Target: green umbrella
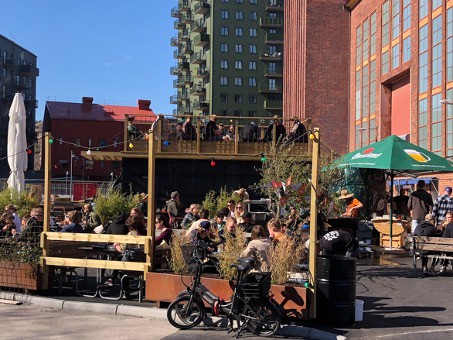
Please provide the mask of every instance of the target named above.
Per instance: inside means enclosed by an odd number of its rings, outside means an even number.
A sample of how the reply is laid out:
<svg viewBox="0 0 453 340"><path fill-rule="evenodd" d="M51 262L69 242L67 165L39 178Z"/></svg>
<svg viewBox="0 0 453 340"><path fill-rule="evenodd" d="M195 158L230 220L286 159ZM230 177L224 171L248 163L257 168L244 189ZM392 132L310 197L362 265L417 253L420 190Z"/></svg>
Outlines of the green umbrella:
<svg viewBox="0 0 453 340"><path fill-rule="evenodd" d="M453 172L453 167L448 160L400 138L394 135L392 135L380 141L347 154L343 156L335 162L337 166L345 167L381 169L390 175L391 182L390 199L390 249L392 245L392 222L393 182L396 175L402 173L416 173L429 171L442 172Z"/></svg>

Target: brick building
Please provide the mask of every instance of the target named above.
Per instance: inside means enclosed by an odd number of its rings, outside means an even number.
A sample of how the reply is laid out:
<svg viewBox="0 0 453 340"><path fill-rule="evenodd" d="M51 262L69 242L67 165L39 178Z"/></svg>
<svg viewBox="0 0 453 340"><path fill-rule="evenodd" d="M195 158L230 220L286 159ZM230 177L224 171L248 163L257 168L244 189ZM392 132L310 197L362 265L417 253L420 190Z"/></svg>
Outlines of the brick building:
<svg viewBox="0 0 453 340"><path fill-rule="evenodd" d="M413 143L445 157L453 157L453 92L453 0L378 0L351 0L345 5L351 14L350 115L349 147L353 150L393 134L401 136ZM440 179L439 189L452 184L453 175L435 175Z"/></svg>
<svg viewBox="0 0 453 340"><path fill-rule="evenodd" d="M149 123L155 120L150 118L150 113L154 114L150 107L151 100L138 100L137 107L94 104L92 97L83 97L82 103L47 101L45 109L43 125L43 133L50 132L54 139L52 145L51 162L53 179L70 175L72 161L72 175L74 179L91 180L110 180L111 172L115 177L120 175L121 165L119 161L101 160L89 160L80 155L82 151L94 150L113 151L119 152L124 149L123 140L124 142L125 119L126 115L134 115L140 121L140 115L145 116ZM44 159L40 164L45 164Z"/></svg>
<svg viewBox="0 0 453 340"><path fill-rule="evenodd" d="M313 119L313 125L320 128L323 144L341 154L347 152L348 133L349 39L349 13L343 9L345 0L323 0L313 1L285 0L284 40L283 117L290 118L296 116Z"/></svg>

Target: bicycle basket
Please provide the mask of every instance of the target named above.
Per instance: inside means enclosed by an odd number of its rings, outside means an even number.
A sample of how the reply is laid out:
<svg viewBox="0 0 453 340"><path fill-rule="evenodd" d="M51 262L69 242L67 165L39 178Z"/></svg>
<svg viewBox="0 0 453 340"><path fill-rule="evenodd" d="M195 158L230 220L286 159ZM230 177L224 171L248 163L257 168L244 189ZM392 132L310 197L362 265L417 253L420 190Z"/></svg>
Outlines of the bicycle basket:
<svg viewBox="0 0 453 340"><path fill-rule="evenodd" d="M271 273L265 272L267 273L251 273L244 278L238 286L239 292L246 298L263 298L267 297L270 289L271 283Z"/></svg>

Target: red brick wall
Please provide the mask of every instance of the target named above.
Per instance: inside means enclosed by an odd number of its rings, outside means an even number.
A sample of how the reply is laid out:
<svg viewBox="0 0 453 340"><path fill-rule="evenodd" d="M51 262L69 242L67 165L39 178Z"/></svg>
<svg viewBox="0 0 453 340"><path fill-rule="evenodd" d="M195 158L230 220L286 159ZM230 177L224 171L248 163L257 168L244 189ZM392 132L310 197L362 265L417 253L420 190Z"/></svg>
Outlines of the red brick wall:
<svg viewBox="0 0 453 340"><path fill-rule="evenodd" d="M285 35L284 106L284 117L300 116L313 119L313 125L320 128L322 141L339 153L347 152L348 138L348 90L349 86L348 77L349 53L349 13L343 9L344 0L321 0L314 2L309 2L297 0L286 0L285 5Z"/></svg>

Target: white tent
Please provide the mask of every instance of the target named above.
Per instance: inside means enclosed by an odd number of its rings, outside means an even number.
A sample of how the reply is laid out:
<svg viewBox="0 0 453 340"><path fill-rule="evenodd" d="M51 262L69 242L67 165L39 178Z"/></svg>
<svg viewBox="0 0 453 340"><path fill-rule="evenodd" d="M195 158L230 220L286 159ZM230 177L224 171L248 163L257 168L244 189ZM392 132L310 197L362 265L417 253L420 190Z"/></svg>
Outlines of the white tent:
<svg viewBox="0 0 453 340"><path fill-rule="evenodd" d="M7 182L9 188L15 191L20 192L24 191L25 187L25 178L24 171L26 171L28 163L27 154L26 127L26 111L22 94L20 93L16 93L11 106L9 113L8 139L7 150L8 162L11 172Z"/></svg>

